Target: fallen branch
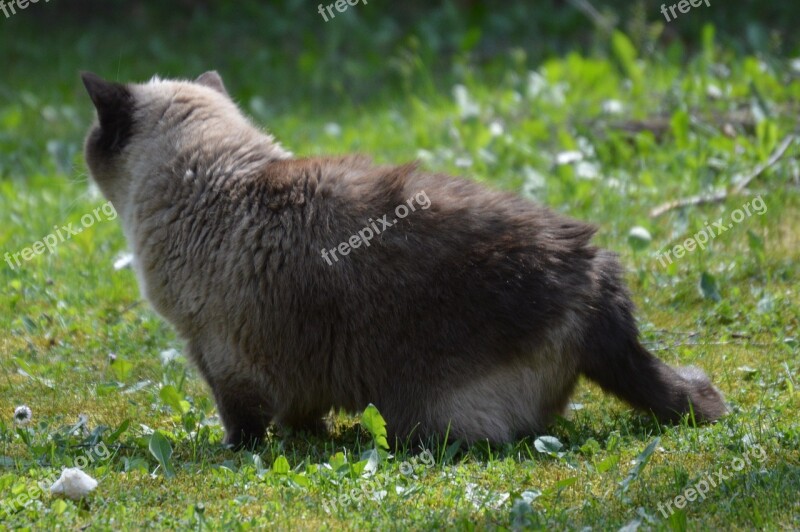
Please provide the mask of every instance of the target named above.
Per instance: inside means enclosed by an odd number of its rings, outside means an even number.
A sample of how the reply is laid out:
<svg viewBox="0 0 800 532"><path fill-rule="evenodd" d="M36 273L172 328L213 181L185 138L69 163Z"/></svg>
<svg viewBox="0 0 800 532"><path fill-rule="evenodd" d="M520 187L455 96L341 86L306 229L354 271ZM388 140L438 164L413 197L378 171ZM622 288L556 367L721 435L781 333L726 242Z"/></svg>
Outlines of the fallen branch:
<svg viewBox="0 0 800 532"><path fill-rule="evenodd" d="M656 218L673 209L691 206L722 202L732 195L738 195L754 180L778 162L783 156L796 138L793 134L789 134L779 145L766 162L756 168L745 178L734 186L727 190L720 191L710 194L699 195L668 202L657 207L651 210L650 215L651 218Z"/></svg>
<svg viewBox="0 0 800 532"><path fill-rule="evenodd" d="M719 342L676 342L671 345L656 346L654 347L647 346L647 349L652 352L669 350L673 350L678 347L698 347L721 346L742 346L766 348L771 347L778 343L761 343L749 341L721 341Z"/></svg>

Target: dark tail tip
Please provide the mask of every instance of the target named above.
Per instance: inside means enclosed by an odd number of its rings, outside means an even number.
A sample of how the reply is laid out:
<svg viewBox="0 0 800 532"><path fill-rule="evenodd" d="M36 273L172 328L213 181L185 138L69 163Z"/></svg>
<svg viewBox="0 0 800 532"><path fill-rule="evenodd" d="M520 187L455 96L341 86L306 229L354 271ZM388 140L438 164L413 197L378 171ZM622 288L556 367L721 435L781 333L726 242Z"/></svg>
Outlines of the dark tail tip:
<svg viewBox="0 0 800 532"><path fill-rule="evenodd" d="M712 383L705 373L701 369L694 367L675 368L676 375L684 382L688 401L691 405L695 418L699 422L713 422L727 414L730 410L725 402L722 394Z"/></svg>

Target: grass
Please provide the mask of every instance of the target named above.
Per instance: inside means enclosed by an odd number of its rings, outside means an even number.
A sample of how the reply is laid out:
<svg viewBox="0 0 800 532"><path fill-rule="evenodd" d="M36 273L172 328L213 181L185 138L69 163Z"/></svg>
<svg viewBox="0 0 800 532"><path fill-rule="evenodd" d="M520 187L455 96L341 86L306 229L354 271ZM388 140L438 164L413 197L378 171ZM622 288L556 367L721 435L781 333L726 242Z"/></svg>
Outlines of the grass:
<svg viewBox="0 0 800 532"><path fill-rule="evenodd" d="M96 22L54 28L43 45L36 38L42 5L4 21L0 44L12 60L0 90L0 250L16 253L63 226L82 227L80 218L105 203L90 189L79 146L93 114L76 75L84 67L124 80L160 75L196 75L207 66L219 68L242 107L298 155L362 151L385 163L419 158L427 168L461 175L525 195L600 227L596 241L622 255L646 344L669 363L701 365L724 392L734 412L713 426L662 426L582 381L570 413L541 438L495 447L433 443L427 455L404 450L392 456L381 450L379 418L332 414L329 438L275 431L255 453L223 450L222 433L208 389L182 357L162 363L160 353L183 346L172 330L140 298L133 272L113 265L126 246L117 221L104 218L16 268L0 262L0 523L10 528L134 528L285 529L528 528L779 529L800 527L799 300L800 171L797 142L743 193L718 204L677 209L652 220L647 212L664 201L729 187L762 163L797 125L800 72L785 55L736 51L708 26L695 36L697 44L687 56L655 38L648 44L619 33L596 33L594 46L541 57L513 47L483 62L468 41L473 23L445 10L435 16L461 21L449 38L464 45L438 73L429 50L384 20L385 39L367 51L369 33L358 21L307 22L301 33L331 32L333 41L352 35L355 58L338 73L320 77L341 55L284 44L285 58L236 28L241 15L222 9L188 17L171 36L154 8L132 18L131 30ZM658 255L760 197L766 207L664 268ZM76 464L100 482L88 499L77 504L34 491ZM676 510L675 498L719 471L729 478ZM245 1L246 28L278 23ZM347 87L373 69L380 82L351 98ZM24 403L34 411L29 425L14 423L13 410ZM374 16L360 3L353 16ZM307 78L318 85L292 91ZM61 54L58 66L50 60L53 48ZM635 226L650 234L631 238ZM501 33L484 29L483 41Z"/></svg>

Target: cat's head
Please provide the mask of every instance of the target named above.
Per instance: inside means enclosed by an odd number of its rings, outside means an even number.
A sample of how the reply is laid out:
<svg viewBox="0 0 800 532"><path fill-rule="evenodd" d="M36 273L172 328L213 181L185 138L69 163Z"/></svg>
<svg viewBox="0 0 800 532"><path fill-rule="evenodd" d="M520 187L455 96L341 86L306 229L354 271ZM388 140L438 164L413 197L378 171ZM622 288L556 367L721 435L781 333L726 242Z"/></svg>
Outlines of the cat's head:
<svg viewBox="0 0 800 532"><path fill-rule="evenodd" d="M157 172L165 165L169 165L179 151L214 142L223 135L254 129L228 95L220 76L212 70L191 81L154 79L142 84L125 84L107 81L92 73L82 72L82 80L97 112L97 119L89 131L85 143L85 156L91 175L104 194L114 205L123 217L135 183Z"/></svg>

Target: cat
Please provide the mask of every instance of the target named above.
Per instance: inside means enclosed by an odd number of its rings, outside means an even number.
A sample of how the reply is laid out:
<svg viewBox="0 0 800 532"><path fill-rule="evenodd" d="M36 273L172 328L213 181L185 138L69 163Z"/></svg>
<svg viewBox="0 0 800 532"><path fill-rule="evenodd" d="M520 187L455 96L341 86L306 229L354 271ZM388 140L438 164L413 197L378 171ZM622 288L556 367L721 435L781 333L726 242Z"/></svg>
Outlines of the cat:
<svg viewBox="0 0 800 532"><path fill-rule="evenodd" d="M271 423L297 429L319 429L322 418L333 408L357 413L373 402L384 416L393 442L447 435L464 441L500 443L543 432L564 409L580 375L664 422L675 422L691 411L698 422L712 422L727 413L725 400L703 371L694 367L672 368L648 352L639 342L632 304L617 256L589 243L597 228L567 217L511 193L498 191L470 180L422 171L416 164L380 167L364 156L298 158L250 122L231 99L220 76L213 70L192 81L154 79L144 84L120 84L86 72L81 77L98 114L85 142L85 158L92 178L115 207L134 257L134 268L143 295L186 341L186 353L212 389L229 447L257 445Z"/></svg>

